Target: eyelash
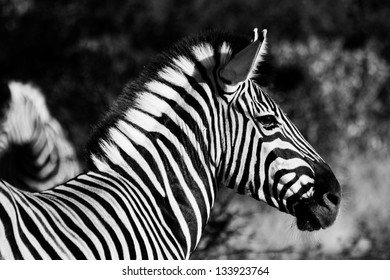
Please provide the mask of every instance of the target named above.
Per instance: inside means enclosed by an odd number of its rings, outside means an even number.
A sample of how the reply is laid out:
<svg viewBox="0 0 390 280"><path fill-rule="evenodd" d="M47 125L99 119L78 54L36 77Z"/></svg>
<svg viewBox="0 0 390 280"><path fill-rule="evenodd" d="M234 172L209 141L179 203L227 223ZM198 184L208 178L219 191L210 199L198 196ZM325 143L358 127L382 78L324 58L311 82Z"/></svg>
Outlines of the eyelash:
<svg viewBox="0 0 390 280"><path fill-rule="evenodd" d="M277 126L278 124L278 122L274 115L264 115L264 116L260 116L256 117L256 121L257 121L264 126L263 127L267 129L271 129Z"/></svg>

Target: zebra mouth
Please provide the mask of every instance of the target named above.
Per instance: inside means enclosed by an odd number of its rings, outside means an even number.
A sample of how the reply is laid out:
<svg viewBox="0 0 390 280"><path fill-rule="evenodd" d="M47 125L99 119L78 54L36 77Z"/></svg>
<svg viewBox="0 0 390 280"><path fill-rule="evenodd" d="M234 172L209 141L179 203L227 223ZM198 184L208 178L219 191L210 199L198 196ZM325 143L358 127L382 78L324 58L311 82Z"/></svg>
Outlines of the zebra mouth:
<svg viewBox="0 0 390 280"><path fill-rule="evenodd" d="M318 201L314 198L304 198L299 201L294 207L294 214L297 219L297 226L299 230L304 231L315 231L320 229L324 229L332 225L336 218L338 211L338 207L333 205L330 201ZM329 197L329 195L325 195L325 197Z"/></svg>
<svg viewBox="0 0 390 280"><path fill-rule="evenodd" d="M322 228L324 228L321 224L318 218L313 214L309 213L309 215L307 214L301 216L297 216L297 226L299 230L304 231L308 231L310 232L319 230Z"/></svg>
<svg viewBox="0 0 390 280"><path fill-rule="evenodd" d="M308 232L316 231L321 229L325 229L327 226L321 219L321 213L318 212L318 207L315 202L311 199L302 199L299 204L294 207L294 210L297 221L297 226L299 230L304 231L310 231Z"/></svg>

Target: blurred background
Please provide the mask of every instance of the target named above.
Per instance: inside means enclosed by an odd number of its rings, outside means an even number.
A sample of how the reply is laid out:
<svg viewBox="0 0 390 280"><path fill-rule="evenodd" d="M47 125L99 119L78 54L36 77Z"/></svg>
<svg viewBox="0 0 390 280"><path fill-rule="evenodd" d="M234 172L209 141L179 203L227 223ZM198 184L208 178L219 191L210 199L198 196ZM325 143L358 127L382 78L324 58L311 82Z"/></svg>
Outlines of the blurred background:
<svg viewBox="0 0 390 280"><path fill-rule="evenodd" d="M136 77L137 73L157 54L182 37L202 30L219 29L250 35L254 27L268 28L273 67L267 86L268 90L305 136L331 166L342 185L343 193L342 211L335 225L329 229L312 234L298 232L293 218L257 201L222 190L216 204L209 224L193 258L198 259L390 259L390 159L389 155L390 137L390 0L239 0L216 1L198 0L191 1L175 0L55 0L0 0L0 78L34 83L43 90L53 115L62 123L76 147L81 162L86 141L92 127L120 92L125 83Z"/></svg>

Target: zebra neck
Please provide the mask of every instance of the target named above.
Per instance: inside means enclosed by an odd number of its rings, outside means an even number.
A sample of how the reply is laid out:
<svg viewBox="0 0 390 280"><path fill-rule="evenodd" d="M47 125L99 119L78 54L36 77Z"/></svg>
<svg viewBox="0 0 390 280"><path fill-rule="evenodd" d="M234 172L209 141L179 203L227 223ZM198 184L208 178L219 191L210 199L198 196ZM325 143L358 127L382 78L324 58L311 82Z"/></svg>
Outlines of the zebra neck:
<svg viewBox="0 0 390 280"><path fill-rule="evenodd" d="M184 103L182 96L175 100L156 100L152 93L146 93L141 104L158 104L154 106L134 108L129 110L107 130L105 138L98 140L101 155L92 153L91 158L97 170L107 172L113 171L123 177L129 184L130 188L152 191L154 199L165 205L163 215L166 223L175 229L174 233L187 258L195 248L200 239L202 231L207 223L214 200L216 188L216 166L220 149L221 138L219 133L220 129L216 127L220 122L209 116L219 116L217 105L207 108L207 116L204 108L198 103L192 103L193 107L188 106L190 95ZM219 140L214 142L217 134Z"/></svg>
<svg viewBox="0 0 390 280"><path fill-rule="evenodd" d="M165 131L147 131L136 123L128 121L120 121L110 133L115 143L103 142L107 158L102 161L95 157L95 163L100 171L113 171L127 181L131 189L151 192L154 199L164 211L163 214L164 222L174 229L174 234L177 241L181 245L186 258L195 248L200 239L202 231L207 222L214 201L215 189L214 171L210 163L206 162L204 155L192 145L190 139L167 133L178 129L176 123L165 123Z"/></svg>

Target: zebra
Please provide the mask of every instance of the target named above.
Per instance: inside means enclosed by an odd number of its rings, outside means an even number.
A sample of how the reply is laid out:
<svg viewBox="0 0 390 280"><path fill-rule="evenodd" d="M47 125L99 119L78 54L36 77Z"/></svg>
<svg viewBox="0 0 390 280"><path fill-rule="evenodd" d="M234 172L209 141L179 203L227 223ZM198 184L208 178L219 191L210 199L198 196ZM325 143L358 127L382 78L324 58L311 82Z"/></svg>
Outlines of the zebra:
<svg viewBox="0 0 390 280"><path fill-rule="evenodd" d="M341 188L331 169L309 144L269 95L256 82L255 78L267 53L267 32L258 33L256 28L251 38L215 31L203 32L180 41L144 69L138 78L127 84L118 98L95 128L86 145L88 171L57 187L37 193L27 193L16 189L2 180L0 186L0 256L7 259L188 259L196 248L209 217L219 188L227 187L297 217L297 229L308 232L327 228L335 222L341 199Z"/></svg>
<svg viewBox="0 0 390 280"><path fill-rule="evenodd" d="M15 186L25 190L34 191L41 191L50 187L63 183L68 179L72 178L81 173L81 168L78 162L75 151L71 143L67 139L61 126L57 120L51 116L46 104L45 99L39 89L29 84L12 81L8 83L3 83L0 87L2 98L0 102L1 117L0 122L0 177Z"/></svg>

